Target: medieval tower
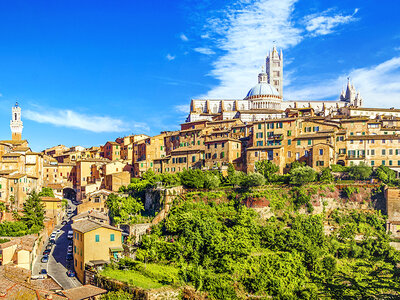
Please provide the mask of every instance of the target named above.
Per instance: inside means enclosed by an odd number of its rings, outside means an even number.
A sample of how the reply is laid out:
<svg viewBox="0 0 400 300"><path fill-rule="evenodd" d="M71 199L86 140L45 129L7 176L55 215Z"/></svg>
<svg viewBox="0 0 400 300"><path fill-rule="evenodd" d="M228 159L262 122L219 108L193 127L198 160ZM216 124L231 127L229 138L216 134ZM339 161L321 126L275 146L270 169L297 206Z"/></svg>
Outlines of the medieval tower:
<svg viewBox="0 0 400 300"><path fill-rule="evenodd" d="M22 138L23 123L21 120L21 109L19 106L17 102L16 103L12 108L12 119L10 122L10 127L12 134L12 140L15 141L20 141Z"/></svg>
<svg viewBox="0 0 400 300"><path fill-rule="evenodd" d="M266 59L266 72L268 75L268 83L274 87L275 87L279 94L282 99L283 95L283 58L282 49L279 54L274 45L272 51L270 51Z"/></svg>

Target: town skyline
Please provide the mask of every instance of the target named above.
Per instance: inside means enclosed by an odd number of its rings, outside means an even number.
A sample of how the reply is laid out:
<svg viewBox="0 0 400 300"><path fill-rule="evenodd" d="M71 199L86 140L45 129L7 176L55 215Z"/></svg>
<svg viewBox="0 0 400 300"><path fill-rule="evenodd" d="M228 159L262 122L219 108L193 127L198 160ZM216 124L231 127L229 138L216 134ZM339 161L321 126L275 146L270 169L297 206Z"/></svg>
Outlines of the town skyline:
<svg viewBox="0 0 400 300"><path fill-rule="evenodd" d="M40 1L32 11L32 5L1 4L4 17L1 22L9 30L4 33L4 42L9 46L0 51L0 64L3 70L0 81L2 123L0 134L7 139L10 108L17 100L23 110L22 118L25 125L23 137L29 140L31 148L38 151L58 144L92 146L133 133L154 135L164 130L177 130L189 113L190 100L198 97L243 99L250 88L256 84L256 75L260 70L268 50L275 44L285 55L284 99L337 100L349 76L361 93L367 107L397 107L399 91L396 85L400 60L398 53L399 37L395 19L387 26L390 16L399 10L395 3L389 11L377 6L371 14L371 4L356 1L349 4L342 0L331 6L320 2L290 1L280 4L275 0L246 2L206 3L188 6L185 1L175 3L168 8L161 2L140 5L134 9L128 2L122 2L119 7L89 3L74 11L77 3L49 5L43 13L39 8L47 3ZM372 44L368 41L372 36L377 43ZM112 11L103 19L106 10ZM90 18L85 18L90 11Z"/></svg>

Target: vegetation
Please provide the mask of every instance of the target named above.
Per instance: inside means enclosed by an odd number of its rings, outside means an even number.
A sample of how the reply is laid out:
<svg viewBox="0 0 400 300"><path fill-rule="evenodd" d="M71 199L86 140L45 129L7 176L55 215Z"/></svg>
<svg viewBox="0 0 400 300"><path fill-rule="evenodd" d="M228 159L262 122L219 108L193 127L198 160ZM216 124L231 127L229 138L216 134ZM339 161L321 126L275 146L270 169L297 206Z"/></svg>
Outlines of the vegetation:
<svg viewBox="0 0 400 300"><path fill-rule="evenodd" d="M267 182L272 182L276 181L276 174L279 170L279 167L270 161L268 160L261 160L263 161L258 161L255 163L255 167L256 171L264 176Z"/></svg>
<svg viewBox="0 0 400 300"><path fill-rule="evenodd" d="M263 222L254 211L239 204L233 200L229 203L200 202L186 201L174 207L164 222L153 228L151 235L145 236L137 253L137 259L143 262L138 266L131 264L129 273L123 273L125 278L134 272L141 272L145 266L151 269L165 266L179 269L178 274L173 271L175 283L181 281L194 285L196 289L208 292L211 299L244 299L249 297L281 299L355 299L380 298L386 295L399 296L400 286L398 279L396 266L399 261L399 253L388 244L390 240L385 230L385 219L379 212L335 211L330 215L306 215L286 214L279 218L273 217ZM329 235L325 235L324 226L327 222L333 229Z"/></svg>
<svg viewBox="0 0 400 300"><path fill-rule="evenodd" d="M119 291L115 291L109 292L106 294L101 296L100 300L121 300L132 299L132 295L130 293L120 290Z"/></svg>
<svg viewBox="0 0 400 300"><path fill-rule="evenodd" d="M23 206L23 215L21 219L25 225L29 228L31 232L38 232L44 227L43 223L45 215L44 206L39 195L34 191L29 194L28 198L25 202Z"/></svg>
<svg viewBox="0 0 400 300"><path fill-rule="evenodd" d="M317 175L316 171L312 168L308 166L300 166L293 169L293 167L290 172L290 184L297 185L301 185L310 183L315 181L317 177Z"/></svg>
<svg viewBox="0 0 400 300"><path fill-rule="evenodd" d="M39 197L55 197L54 194L53 189L49 187L42 187L42 191L40 192L39 193Z"/></svg>
<svg viewBox="0 0 400 300"><path fill-rule="evenodd" d="M0 238L0 244L2 244L10 241L10 239L4 238Z"/></svg>
<svg viewBox="0 0 400 300"><path fill-rule="evenodd" d="M330 183L334 181L334 177L332 173L331 169L327 168L324 168L319 176L319 181L323 183Z"/></svg>
<svg viewBox="0 0 400 300"><path fill-rule="evenodd" d="M377 178L383 182L383 183L390 184L394 182L396 178L396 174L393 170L386 166L380 165L376 170L376 174Z"/></svg>
<svg viewBox="0 0 400 300"><path fill-rule="evenodd" d="M114 194L110 194L106 201L106 205L109 210L109 215L112 219L115 224L122 224L120 223L128 224L132 224L136 223L139 217L139 213L144 209L144 207L141 201L130 196L121 196Z"/></svg>
<svg viewBox="0 0 400 300"><path fill-rule="evenodd" d="M363 162L361 162L357 165L354 165L349 168L349 175L353 178L357 180L365 180L369 178L372 174L372 168L368 166Z"/></svg>

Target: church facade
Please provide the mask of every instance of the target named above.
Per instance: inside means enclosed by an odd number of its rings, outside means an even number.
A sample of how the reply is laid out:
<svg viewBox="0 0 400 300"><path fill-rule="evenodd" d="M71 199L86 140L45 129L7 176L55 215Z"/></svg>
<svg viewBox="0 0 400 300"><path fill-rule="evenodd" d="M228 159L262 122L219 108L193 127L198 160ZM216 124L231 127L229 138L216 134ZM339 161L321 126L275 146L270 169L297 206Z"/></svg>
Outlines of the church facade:
<svg viewBox="0 0 400 300"><path fill-rule="evenodd" d="M266 58L265 69L258 76L258 83L250 89L244 99L191 99L190 112L186 122L192 122L201 120L232 119L239 119L244 122L251 122L285 117L285 110L293 108L312 108L317 115L325 116L337 112L340 108L347 107L361 107L363 102L361 96L356 90L349 80L345 92L344 89L337 101L325 100L318 101L312 100L283 100L283 55L282 51L278 52L274 46Z"/></svg>

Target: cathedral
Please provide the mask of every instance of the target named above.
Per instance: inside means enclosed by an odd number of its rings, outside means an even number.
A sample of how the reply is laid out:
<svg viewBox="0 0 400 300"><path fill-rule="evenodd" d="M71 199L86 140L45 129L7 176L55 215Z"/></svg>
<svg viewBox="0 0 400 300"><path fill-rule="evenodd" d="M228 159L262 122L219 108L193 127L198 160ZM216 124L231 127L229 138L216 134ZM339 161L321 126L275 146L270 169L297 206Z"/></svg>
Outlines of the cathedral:
<svg viewBox="0 0 400 300"><path fill-rule="evenodd" d="M244 99L223 100L221 99L192 99L190 106L190 112L186 121L191 122L201 120L232 119L239 119L245 122L251 122L284 117L286 109L297 108L313 108L316 115L326 116L337 111L341 108L346 106L353 107L361 107L363 102L361 97L349 80L346 91L343 90L338 100L334 101L324 100L320 101L308 100L299 100L293 101L287 100L283 100L283 56L282 49L279 53L274 45L273 50L268 53L265 65L265 73L263 69L258 76L258 83L250 89Z"/></svg>

